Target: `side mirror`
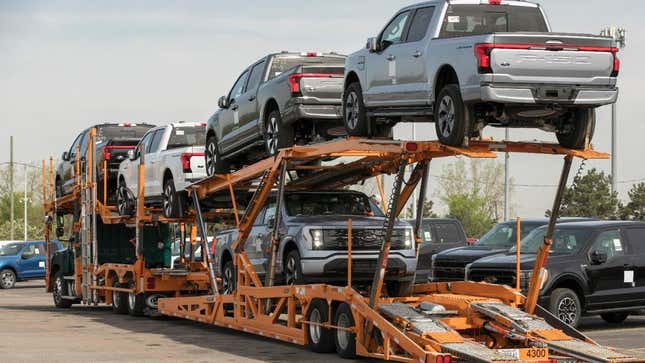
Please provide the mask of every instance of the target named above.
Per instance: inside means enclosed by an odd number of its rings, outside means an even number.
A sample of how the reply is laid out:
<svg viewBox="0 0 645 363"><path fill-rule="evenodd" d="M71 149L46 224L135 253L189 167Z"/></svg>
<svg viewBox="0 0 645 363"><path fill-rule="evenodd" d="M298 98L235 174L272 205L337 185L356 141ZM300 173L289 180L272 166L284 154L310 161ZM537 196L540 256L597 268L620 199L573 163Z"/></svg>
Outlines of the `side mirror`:
<svg viewBox="0 0 645 363"><path fill-rule="evenodd" d="M64 153L63 151L62 157L61 157L63 161L69 161L70 158L68 153L66 150Z"/></svg>
<svg viewBox="0 0 645 363"><path fill-rule="evenodd" d="M275 223L275 217L273 217L268 220L268 225L271 227L273 227Z"/></svg>
<svg viewBox="0 0 645 363"><path fill-rule="evenodd" d="M372 53L380 51L379 50L379 45L376 37L371 37L367 39L366 48L367 49Z"/></svg>
<svg viewBox="0 0 645 363"><path fill-rule="evenodd" d="M134 149L130 149L129 151L128 149L127 155L130 160L135 160L136 158L135 150Z"/></svg>
<svg viewBox="0 0 645 363"><path fill-rule="evenodd" d="M605 263L606 262L607 262L608 257L606 252L596 251L591 252L591 260L592 264L596 265L600 265Z"/></svg>
<svg viewBox="0 0 645 363"><path fill-rule="evenodd" d="M229 105L227 96L221 96L218 101L218 105L221 109L225 109L228 108Z"/></svg>

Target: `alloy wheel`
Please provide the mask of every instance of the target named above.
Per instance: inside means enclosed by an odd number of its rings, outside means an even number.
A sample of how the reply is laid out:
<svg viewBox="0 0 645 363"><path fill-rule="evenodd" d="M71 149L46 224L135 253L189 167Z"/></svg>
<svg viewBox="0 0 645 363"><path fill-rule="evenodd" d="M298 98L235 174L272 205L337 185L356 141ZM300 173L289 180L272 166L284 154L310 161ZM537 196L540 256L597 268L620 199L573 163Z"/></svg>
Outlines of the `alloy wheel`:
<svg viewBox="0 0 645 363"><path fill-rule="evenodd" d="M57 278L55 281L55 284L53 294L55 302L58 303L61 301L62 301L62 287L63 282L61 278Z"/></svg>
<svg viewBox="0 0 645 363"><path fill-rule="evenodd" d="M267 124L266 140L266 144L267 150L270 155L275 155L278 150L279 129L278 122L277 118L274 116L270 116L269 121Z"/></svg>
<svg viewBox="0 0 645 363"><path fill-rule="evenodd" d="M345 106L346 112L346 119L347 125L349 129L353 130L357 127L359 120L359 113L360 109L359 108L358 97L355 92L350 92L347 97Z"/></svg>
<svg viewBox="0 0 645 363"><path fill-rule="evenodd" d="M454 129L455 117L456 117L454 104L453 100L449 95L444 96L439 104L438 120L437 121L439 124L441 132L444 137L449 137Z"/></svg>
<svg viewBox="0 0 645 363"><path fill-rule="evenodd" d="M222 284L223 286L223 293L226 294L232 294L234 290L233 275L233 271L229 268L225 268L223 274Z"/></svg>
<svg viewBox="0 0 645 363"><path fill-rule="evenodd" d="M173 206L175 202L174 199L174 194L172 186L170 183L167 183L165 189L164 187L163 200L163 208L165 216L172 216L173 210Z"/></svg>
<svg viewBox="0 0 645 363"><path fill-rule="evenodd" d="M294 285L296 282L298 278L297 273L297 268L295 259L291 257L289 257L286 262L285 269L285 281L287 285Z"/></svg>
<svg viewBox="0 0 645 363"><path fill-rule="evenodd" d="M214 175L215 173L215 166L217 161L216 146L214 142L209 142L206 149L206 167L207 175Z"/></svg>
<svg viewBox="0 0 645 363"><path fill-rule="evenodd" d="M565 323L570 325L575 323L578 313L578 309L575 301L570 297L566 296L562 298L558 304L558 318Z"/></svg>
<svg viewBox="0 0 645 363"><path fill-rule="evenodd" d="M131 212L129 206L129 197L126 188L123 186L118 188L117 193L117 206L119 215L124 216L129 215Z"/></svg>
<svg viewBox="0 0 645 363"><path fill-rule="evenodd" d="M15 283L15 275L10 271L6 271L2 273L2 276L0 276L0 283L2 284L2 288L8 289L12 287Z"/></svg>

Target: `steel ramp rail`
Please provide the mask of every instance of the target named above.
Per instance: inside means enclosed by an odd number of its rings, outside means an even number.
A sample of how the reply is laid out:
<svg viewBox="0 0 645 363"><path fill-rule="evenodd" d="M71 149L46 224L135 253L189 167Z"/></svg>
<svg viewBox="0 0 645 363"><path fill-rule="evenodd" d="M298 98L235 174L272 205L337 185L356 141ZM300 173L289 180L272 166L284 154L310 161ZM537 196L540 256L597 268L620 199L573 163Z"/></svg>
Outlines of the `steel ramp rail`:
<svg viewBox="0 0 645 363"><path fill-rule="evenodd" d="M552 326L542 318L525 312L502 303L477 303L471 305L473 310L499 323L506 325L510 328L537 341L541 341L552 351L558 354L563 354L587 362L596 362L600 363L617 362L644 362L639 358L615 351L609 348L568 336L560 330Z"/></svg>

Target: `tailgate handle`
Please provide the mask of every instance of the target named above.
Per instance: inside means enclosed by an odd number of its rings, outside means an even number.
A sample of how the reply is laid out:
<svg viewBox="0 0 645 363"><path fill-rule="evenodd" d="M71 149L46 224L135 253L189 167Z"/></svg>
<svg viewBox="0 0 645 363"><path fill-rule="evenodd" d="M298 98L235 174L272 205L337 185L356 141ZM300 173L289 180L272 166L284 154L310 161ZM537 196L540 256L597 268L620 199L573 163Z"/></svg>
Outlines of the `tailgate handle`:
<svg viewBox="0 0 645 363"><path fill-rule="evenodd" d="M397 58L395 56L390 54L386 59L389 61L393 61Z"/></svg>
<svg viewBox="0 0 645 363"><path fill-rule="evenodd" d="M414 58L418 58L422 56L422 52L421 52L417 50L413 55Z"/></svg>

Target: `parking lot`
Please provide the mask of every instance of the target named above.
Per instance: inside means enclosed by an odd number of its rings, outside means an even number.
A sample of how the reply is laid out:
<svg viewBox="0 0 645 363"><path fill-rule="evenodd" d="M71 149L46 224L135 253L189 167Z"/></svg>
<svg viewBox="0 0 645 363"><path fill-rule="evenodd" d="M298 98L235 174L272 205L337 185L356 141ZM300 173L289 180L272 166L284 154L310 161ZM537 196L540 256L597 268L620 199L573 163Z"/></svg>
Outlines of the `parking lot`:
<svg viewBox="0 0 645 363"><path fill-rule="evenodd" d="M69 310L60 310L53 307L50 295L45 293L42 280L26 283L19 283L13 290L0 290L0 349L3 353L2 361L29 362L98 361L102 362L119 361L181 361L202 362L215 361L238 362L295 362L312 361L317 362L346 361L338 359L336 355L315 354L304 348L234 331L177 319L159 319L137 318L112 313L111 308L106 306L92 307L75 306ZM643 342L645 335L645 315L628 318L626 323L618 327L610 327L598 318L585 318L581 329L599 343L628 350L645 357Z"/></svg>

